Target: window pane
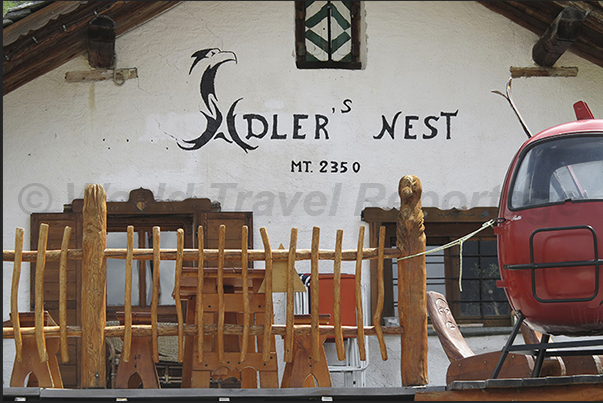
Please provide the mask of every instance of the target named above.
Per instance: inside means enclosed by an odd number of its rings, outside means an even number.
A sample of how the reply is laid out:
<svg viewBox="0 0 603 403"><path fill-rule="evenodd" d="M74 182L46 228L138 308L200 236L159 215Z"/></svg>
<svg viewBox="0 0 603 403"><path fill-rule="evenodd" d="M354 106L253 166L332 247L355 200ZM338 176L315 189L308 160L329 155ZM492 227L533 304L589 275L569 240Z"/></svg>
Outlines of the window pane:
<svg viewBox="0 0 603 403"><path fill-rule="evenodd" d="M175 268L176 264L175 260L161 260L159 271L159 305L174 305L174 300L172 294L175 283ZM160 249L177 249L177 231L160 231ZM151 262L151 272L148 277L148 289L147 293L148 297L148 303L151 304L152 300L152 273L153 267ZM152 235L149 238L150 247L152 247Z"/></svg>
<svg viewBox="0 0 603 403"><path fill-rule="evenodd" d="M125 281L125 259L106 259L107 267L107 306L124 305ZM107 232L107 248L125 249L127 245L127 234L123 232ZM132 305L139 305L138 280L138 262L133 260L132 279L132 288L131 297ZM134 232L134 247L137 248L138 242L138 233Z"/></svg>
<svg viewBox="0 0 603 403"><path fill-rule="evenodd" d="M523 156L513 183L510 208L517 209L569 200L582 199L603 199L603 134L588 136L567 136L537 143Z"/></svg>

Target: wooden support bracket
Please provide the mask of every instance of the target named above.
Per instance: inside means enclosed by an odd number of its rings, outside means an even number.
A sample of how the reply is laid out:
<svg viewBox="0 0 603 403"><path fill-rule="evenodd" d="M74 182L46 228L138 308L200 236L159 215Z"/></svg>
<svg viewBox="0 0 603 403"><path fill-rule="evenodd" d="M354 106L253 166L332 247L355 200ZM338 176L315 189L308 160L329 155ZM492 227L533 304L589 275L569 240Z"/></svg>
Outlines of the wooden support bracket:
<svg viewBox="0 0 603 403"><path fill-rule="evenodd" d="M115 74L115 79L120 82L122 82L128 79L138 78L137 68L119 68L114 71L112 70L95 70L73 71L65 73L65 78L67 82L91 82L107 80L113 80Z"/></svg>

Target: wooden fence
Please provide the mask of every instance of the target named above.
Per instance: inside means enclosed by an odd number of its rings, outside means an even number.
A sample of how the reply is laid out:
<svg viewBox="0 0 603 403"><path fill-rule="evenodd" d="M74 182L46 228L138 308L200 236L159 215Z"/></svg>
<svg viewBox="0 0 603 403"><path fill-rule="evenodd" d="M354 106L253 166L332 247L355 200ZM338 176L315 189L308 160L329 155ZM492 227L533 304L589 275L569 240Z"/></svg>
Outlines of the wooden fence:
<svg viewBox="0 0 603 403"><path fill-rule="evenodd" d="M15 251L3 250L3 261L14 261L11 294L11 318L13 327L3 327L3 338L15 338L16 361L22 360L23 338L34 337L41 361L48 361L47 338L60 338L61 361L68 362L67 337L80 337L85 348L81 352L81 386L85 388L104 388L106 376L104 345L106 337L124 337L121 360L129 361L132 337L151 336L154 362L158 362L158 336L178 336L178 362L184 359L184 336L216 335L218 358L224 359L224 335L243 335L239 359L244 360L248 350L248 336L263 336L264 346L269 346L272 337L278 335L284 338L284 362L291 362L295 335L311 335L313 357L319 357L319 336L334 337L338 359L345 359L344 336L358 338L360 360L366 360L365 335L377 337L382 359L388 360L384 334L396 334L401 336L401 377L403 386L427 384L427 324L425 298L425 256L400 261L398 265L399 326L381 326L381 317L384 301L383 261L425 251L425 239L420 201L421 187L418 178L408 175L400 179L399 192L402 201L397 234L397 248L385 248L385 227L380 227L378 248L364 248L364 226L359 227L357 249L342 250L343 230L337 230L335 250L319 249L320 227L313 227L311 249L297 249L297 228L292 228L289 249L272 249L266 228L260 228L264 250L248 250L248 227L242 227L241 249L225 249L225 226L220 226L218 249L204 249L203 226L198 226L198 248L184 249L184 230L177 230L177 249L159 249L160 227L153 227L153 249L134 249L134 227L127 227L127 244L125 249L106 249L106 194L101 185L89 185L85 188L82 249L68 249L71 227L65 227L61 250L47 250L48 224L40 224L37 251L23 251L24 229L16 228ZM334 283L333 325L319 324L319 281L310 281L311 325L294 324L294 291L295 261L310 260L312 279L319 279L319 260L333 261ZM248 266L251 261L265 261L265 325L250 324L250 312L247 286L242 288L245 314L243 324L224 324L224 276L240 275L243 283L247 284ZM131 296L133 260L153 260L153 293L150 325L133 325ZM104 259L125 259L124 325L106 326L106 266ZM158 281L160 261L176 260L174 296L177 314L177 324L158 324ZM21 327L17 303L22 262L35 262L35 327ZM66 272L68 260L82 260L82 297L81 326L67 326L67 295ZM59 261L59 325L51 326L44 323L44 270L46 261ZM372 326L364 326L361 291L362 261L377 258L378 297L372 318ZM196 324L185 324L180 297L183 261L196 261L198 269L196 296ZM341 261L355 261L355 300L356 326L343 326L341 322ZM203 306L203 272L207 261L217 261L218 323L204 323ZM286 320L284 324L273 324L272 278L274 261L287 260L286 285ZM223 271L226 260L241 261L241 274ZM203 361L204 337L197 337L198 361ZM264 348L262 360L269 361L270 348Z"/></svg>

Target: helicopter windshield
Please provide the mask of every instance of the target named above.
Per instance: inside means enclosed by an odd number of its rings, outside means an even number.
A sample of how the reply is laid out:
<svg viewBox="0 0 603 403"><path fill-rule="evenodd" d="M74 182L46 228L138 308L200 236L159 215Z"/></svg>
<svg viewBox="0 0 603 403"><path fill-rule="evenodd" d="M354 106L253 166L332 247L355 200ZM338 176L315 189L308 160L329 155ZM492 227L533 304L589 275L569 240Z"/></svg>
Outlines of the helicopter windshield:
<svg viewBox="0 0 603 403"><path fill-rule="evenodd" d="M510 208L513 210L572 201L603 200L603 133L593 135L575 135L559 137L536 143L530 148L522 153L513 183L510 196Z"/></svg>

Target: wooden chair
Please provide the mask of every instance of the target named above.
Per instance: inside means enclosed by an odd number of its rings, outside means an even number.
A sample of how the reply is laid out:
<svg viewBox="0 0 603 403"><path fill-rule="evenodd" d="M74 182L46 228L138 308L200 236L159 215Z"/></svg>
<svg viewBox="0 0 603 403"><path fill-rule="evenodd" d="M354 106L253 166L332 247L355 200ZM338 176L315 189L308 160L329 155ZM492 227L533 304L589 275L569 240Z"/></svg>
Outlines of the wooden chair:
<svg viewBox="0 0 603 403"><path fill-rule="evenodd" d="M458 327L444 295L433 291L427 291L427 309L434 328L444 350L451 363L448 368L446 378L447 385L456 380L484 380L490 378L499 360L501 351L496 351L479 354L475 354L468 345ZM532 376L535 362L531 355L517 354L510 353L502 367L499 378L527 378ZM550 376L561 375L562 371L559 360L546 360L542 370Z"/></svg>
<svg viewBox="0 0 603 403"><path fill-rule="evenodd" d="M10 387L23 387L28 374L29 376L27 387L63 388L63 383L57 357L56 355L59 349L60 341L57 337L46 339L46 347L48 355L48 360L44 363L39 355L35 337L31 336L24 336L22 340L22 360L18 362L16 356L10 382ZM35 312L19 312L19 322L21 327L35 327ZM47 311L44 311L44 326L58 326ZM8 326L12 326L12 322Z"/></svg>
<svg viewBox="0 0 603 403"><path fill-rule="evenodd" d="M312 357L312 340L311 333L307 335L298 335L294 336L293 354L293 361L286 363L281 384L281 388L305 387L331 387L332 385L326 356L323 344L328 335L320 335L319 340L321 344L320 353L320 357ZM294 315L294 325L311 325L311 319L310 315ZM320 314L319 319L319 325L327 325L330 320L330 314Z"/></svg>
<svg viewBox="0 0 603 403"><path fill-rule="evenodd" d="M132 337L129 361L127 362L120 358L115 379L115 388L138 388L141 383L144 388L160 388L159 380L155 364L152 355L151 336L141 337L136 337ZM150 312L134 312L132 315L132 324L136 325L141 324L151 324L151 316ZM124 325L124 312L116 312L121 325Z"/></svg>

